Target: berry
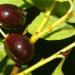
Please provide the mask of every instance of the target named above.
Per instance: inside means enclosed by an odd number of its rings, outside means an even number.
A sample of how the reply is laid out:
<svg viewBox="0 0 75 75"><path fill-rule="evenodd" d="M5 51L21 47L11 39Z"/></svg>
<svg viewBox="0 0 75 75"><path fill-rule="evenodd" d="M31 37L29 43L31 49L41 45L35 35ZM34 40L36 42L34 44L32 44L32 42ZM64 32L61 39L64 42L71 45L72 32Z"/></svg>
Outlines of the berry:
<svg viewBox="0 0 75 75"><path fill-rule="evenodd" d="M20 8L15 5L9 4L4 4L0 5L0 23L4 24L3 25L3 26L13 28L23 26L25 23L25 14L23 14L24 11L20 9Z"/></svg>
<svg viewBox="0 0 75 75"><path fill-rule="evenodd" d="M31 44L28 37L26 36L21 35L17 33L12 33L9 35L8 36L5 40L4 47L6 52L9 57L13 58L16 62L21 63L21 64L26 62L30 60L33 56L34 52L34 48L33 44Z"/></svg>

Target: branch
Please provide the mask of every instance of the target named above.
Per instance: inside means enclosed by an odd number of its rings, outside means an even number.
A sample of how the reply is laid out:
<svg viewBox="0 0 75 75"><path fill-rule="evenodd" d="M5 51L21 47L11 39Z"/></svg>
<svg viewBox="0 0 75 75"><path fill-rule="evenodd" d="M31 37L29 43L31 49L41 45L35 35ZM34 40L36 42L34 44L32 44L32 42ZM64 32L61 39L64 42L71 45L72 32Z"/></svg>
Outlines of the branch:
<svg viewBox="0 0 75 75"><path fill-rule="evenodd" d="M15 64L10 74L10 75L14 75L18 73L20 70L20 65Z"/></svg>
<svg viewBox="0 0 75 75"><path fill-rule="evenodd" d="M41 12L43 13L44 17L41 22L39 26L36 30L34 35L33 36L37 35L36 34L41 32L45 26L49 19L49 17L55 5L56 1L55 1L50 8L50 10L46 10L45 12ZM27 31L29 26L24 30L23 35L25 35Z"/></svg>
<svg viewBox="0 0 75 75"><path fill-rule="evenodd" d="M7 37L5 33L3 32L1 28L0 27L0 32L3 36L5 39Z"/></svg>
<svg viewBox="0 0 75 75"><path fill-rule="evenodd" d="M34 43L44 34L49 34L47 33L52 32L53 29L57 26L58 26L65 21L71 16L73 9L73 4L71 0L68 0L68 1L70 5L70 7L66 14L59 19L51 25L48 26L48 28L39 33L34 34L31 38L30 40L33 44Z"/></svg>
<svg viewBox="0 0 75 75"><path fill-rule="evenodd" d="M16 74L17 75L27 75L29 73L42 66L53 60L57 58L64 58L66 57L62 54L60 53L62 52L66 53L65 52L70 50L71 48L75 47L75 42L73 42L73 43L64 48L60 50L56 53L49 57L45 59L42 58L39 62L29 68L25 70L20 73Z"/></svg>

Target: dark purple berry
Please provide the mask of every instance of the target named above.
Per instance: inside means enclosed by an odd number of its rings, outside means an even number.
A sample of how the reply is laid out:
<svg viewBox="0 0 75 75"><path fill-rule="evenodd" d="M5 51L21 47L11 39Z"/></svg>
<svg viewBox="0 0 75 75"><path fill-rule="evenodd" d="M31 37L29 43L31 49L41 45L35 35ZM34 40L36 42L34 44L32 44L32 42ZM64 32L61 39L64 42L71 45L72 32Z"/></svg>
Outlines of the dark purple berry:
<svg viewBox="0 0 75 75"><path fill-rule="evenodd" d="M13 58L16 62L20 63L24 63L30 60L33 56L34 52L34 47L32 43L31 45L29 38L26 36L21 35L16 33L12 33L9 35L8 36L5 41L4 46L6 52L9 57Z"/></svg>
<svg viewBox="0 0 75 75"><path fill-rule="evenodd" d="M13 28L18 27L19 27L25 24L25 15L23 13L24 11L20 9L20 8L15 5L9 4L3 4L1 5L0 6L0 23L4 24L2 25L4 26Z"/></svg>

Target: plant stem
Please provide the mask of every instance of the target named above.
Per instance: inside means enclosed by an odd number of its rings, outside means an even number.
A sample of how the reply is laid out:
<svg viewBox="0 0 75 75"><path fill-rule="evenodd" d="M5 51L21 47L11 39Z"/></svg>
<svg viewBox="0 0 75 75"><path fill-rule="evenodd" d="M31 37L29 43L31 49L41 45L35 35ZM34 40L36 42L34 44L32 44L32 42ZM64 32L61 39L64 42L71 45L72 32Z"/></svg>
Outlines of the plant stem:
<svg viewBox="0 0 75 75"><path fill-rule="evenodd" d="M16 64L15 64L10 74L10 75L14 75L18 73L20 69L20 66Z"/></svg>
<svg viewBox="0 0 75 75"><path fill-rule="evenodd" d="M59 51L58 50L58 55L61 51L62 52L70 51L68 50L74 47L75 47L75 42L74 42L72 43L68 46L64 48Z"/></svg>
<svg viewBox="0 0 75 75"><path fill-rule="evenodd" d="M2 23L0 23L0 26L2 26Z"/></svg>
<svg viewBox="0 0 75 75"><path fill-rule="evenodd" d="M26 75L30 72L42 66L43 65L44 65L54 59L57 58L56 55L52 55L54 56L50 56L49 58L45 59L42 58L40 61L31 67L22 72L16 75Z"/></svg>
<svg viewBox="0 0 75 75"><path fill-rule="evenodd" d="M66 14L63 16L58 20L51 25L48 26L47 29L44 30L40 32L33 35L30 40L33 44L34 43L44 34L46 34L46 35L51 32L52 32L52 31L55 27L59 25L65 21L71 16L73 8L73 4L71 0L68 0L68 1L70 5L70 7Z"/></svg>
<svg viewBox="0 0 75 75"><path fill-rule="evenodd" d="M28 31L28 25L23 32L22 34L25 35Z"/></svg>
<svg viewBox="0 0 75 75"><path fill-rule="evenodd" d="M46 12L42 12L44 16L44 18L43 18L41 23L37 29L36 28L35 34L41 32L47 22L52 11L55 5L56 1L55 1L50 8L52 9L46 10ZM25 35L26 34L28 27L24 30L23 35Z"/></svg>
<svg viewBox="0 0 75 75"><path fill-rule="evenodd" d="M64 52L65 54L65 52L70 50L71 48L75 47L75 42L73 42L73 43L64 48L60 50L56 53L49 57L45 59L42 59L37 63L29 68L25 70L20 73L14 75L25 75L29 73L42 66L53 60L57 58L65 58L62 54L61 56L61 52Z"/></svg>
<svg viewBox="0 0 75 75"><path fill-rule="evenodd" d="M1 28L0 27L0 32L3 36L5 39L7 37L5 33L3 32Z"/></svg>
<svg viewBox="0 0 75 75"><path fill-rule="evenodd" d="M36 34L41 32L48 21L51 13L52 13L52 9L53 10L56 3L56 2L55 0L49 10L46 10L46 12L44 12L43 11L44 17L41 23L37 29L35 34Z"/></svg>

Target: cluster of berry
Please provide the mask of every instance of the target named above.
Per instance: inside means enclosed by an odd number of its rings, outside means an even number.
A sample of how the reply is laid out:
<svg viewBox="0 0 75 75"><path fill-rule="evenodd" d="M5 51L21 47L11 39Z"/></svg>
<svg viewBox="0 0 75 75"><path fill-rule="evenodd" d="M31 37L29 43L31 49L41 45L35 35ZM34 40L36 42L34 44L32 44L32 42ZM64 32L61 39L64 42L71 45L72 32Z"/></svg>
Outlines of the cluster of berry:
<svg viewBox="0 0 75 75"><path fill-rule="evenodd" d="M6 52L9 57L13 58L16 62L21 63L21 64L26 62L30 60L33 56L34 51L34 47L32 43L31 45L30 39L28 37L18 33L11 33L5 38L4 47ZM24 26L25 22L25 15L23 9L21 9L15 5L9 4L4 4L0 5L0 23L2 23L2 26L12 29L13 28L21 28L19 27Z"/></svg>

